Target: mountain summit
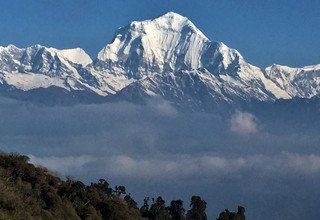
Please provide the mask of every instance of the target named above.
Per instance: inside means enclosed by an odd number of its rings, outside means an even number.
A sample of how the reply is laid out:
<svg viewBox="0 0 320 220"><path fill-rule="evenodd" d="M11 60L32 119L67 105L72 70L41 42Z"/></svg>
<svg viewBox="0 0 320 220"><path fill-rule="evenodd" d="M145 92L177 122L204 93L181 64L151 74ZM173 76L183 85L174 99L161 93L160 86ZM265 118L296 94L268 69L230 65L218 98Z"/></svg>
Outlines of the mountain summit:
<svg viewBox="0 0 320 220"><path fill-rule="evenodd" d="M143 73L154 72L177 71L181 69L196 69L201 67L201 62L202 52L207 49L209 41L201 31L196 28L194 24L185 17L175 13L171 12L152 20L148 20L140 22L135 21L117 31L114 40L101 50L98 55L98 60L111 63L114 65L121 65L130 73L134 75Z"/></svg>
<svg viewBox="0 0 320 220"><path fill-rule="evenodd" d="M133 80L120 90L125 89L119 93L131 99L142 98L132 95L147 96L157 96L172 97L171 101L175 102L175 98L193 100L197 102L205 95L210 96L209 106L212 102L233 102L234 99L245 100L257 99L263 101L272 100L276 98L289 98L288 94L277 86L270 80L266 78L260 69L247 63L239 52L228 47L224 43L210 41L190 20L174 12L170 12L152 20L135 21L117 31L113 41L100 51L94 66L96 70L105 72L110 75L121 75ZM192 94L199 89L210 94ZM185 81L189 80L190 84Z"/></svg>
<svg viewBox="0 0 320 220"><path fill-rule="evenodd" d="M26 48L18 48L12 45L5 47L0 47L0 85L2 93L7 95L15 91L33 92L41 88L54 88L62 90L64 94L71 94L74 98L80 94L90 94L90 96L85 95L87 102L92 95L101 98L115 96L119 99L139 100L151 97L160 97L182 106L188 106L199 109L209 109L222 104L245 103L253 101L271 102L278 99L309 98L320 94L319 66L310 66L302 68L292 68L275 65L264 70L249 64L237 50L230 48L222 43L209 40L189 19L174 12L170 12L151 20L135 21L117 30L112 41L101 50L96 59L92 62L89 56L80 48L64 50L49 48L38 45Z"/></svg>
<svg viewBox="0 0 320 220"><path fill-rule="evenodd" d="M175 72L182 70L195 70L201 68L215 69L220 70L229 68L231 65L236 66L236 62L242 61L242 56L235 50L229 48L225 45L221 43L212 43L190 20L174 12L170 12L152 20L140 21L135 21L117 31L113 41L102 49L99 53L97 59L110 64L107 68L114 65L124 67L126 72L134 76L140 75L142 73L147 74L151 72L166 72L170 71Z"/></svg>

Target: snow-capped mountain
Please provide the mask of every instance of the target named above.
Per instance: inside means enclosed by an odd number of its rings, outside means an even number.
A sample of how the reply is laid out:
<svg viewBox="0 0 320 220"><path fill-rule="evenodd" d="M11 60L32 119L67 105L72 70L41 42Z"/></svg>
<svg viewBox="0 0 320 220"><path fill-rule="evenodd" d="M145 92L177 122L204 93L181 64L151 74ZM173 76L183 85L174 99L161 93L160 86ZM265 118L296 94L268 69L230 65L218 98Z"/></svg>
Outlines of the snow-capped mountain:
<svg viewBox="0 0 320 220"><path fill-rule="evenodd" d="M320 65L316 65L299 68L293 68L285 66L276 65L272 65L272 66L265 69L267 77L271 79L276 85L287 92L292 98L296 97L303 98L310 98L316 96L320 94Z"/></svg>
<svg viewBox="0 0 320 220"><path fill-rule="evenodd" d="M274 65L263 70L248 63L238 51L229 47L222 43L209 40L190 20L174 12L170 12L152 20L135 21L116 31L114 39L101 50L94 61L80 48L63 50L54 49L38 45L26 48L18 48L12 45L5 47L0 47L0 85L1 91L15 90L24 91L30 91L38 89L55 88L71 93L78 92L94 94L100 97L116 97L122 99L136 100L151 97L161 97L182 106L187 106L203 108L210 108L219 104L246 103L252 101L271 102L278 99L310 98L319 94L320 90L320 65L296 68Z"/></svg>
<svg viewBox="0 0 320 220"><path fill-rule="evenodd" d="M0 83L4 86L8 87L11 89L17 89L25 91L41 88L56 87L69 91L74 90L81 90L88 91L104 95L98 88L97 90L98 83L92 74L84 69L84 66L92 62L91 58L80 48L64 50L58 50L53 48L49 48L39 45L32 46L27 48L18 48L10 44L8 47L0 47Z"/></svg>
<svg viewBox="0 0 320 220"><path fill-rule="evenodd" d="M115 74L123 76L134 80L124 87L120 94L130 97L135 94L141 96L155 96L172 97L172 102L176 99L183 99L190 95L189 99L196 101L203 98L203 93L196 96L192 95L197 89L207 91L207 96L215 102L233 102L234 99L247 100L255 99L263 101L269 101L278 98L291 98L286 92L265 76L260 69L247 63L238 51L231 49L222 43L210 41L188 18L172 12L170 12L155 19L139 22L135 21L117 31L113 41L100 51L93 67L99 71L104 71L106 75Z"/></svg>
<svg viewBox="0 0 320 220"><path fill-rule="evenodd" d="M137 78L142 74L147 74L151 71L160 73L170 71L177 71L181 69L196 69L200 67L203 53L209 45L209 41L200 30L195 27L193 23L186 18L174 13L170 12L162 16L153 20L149 20L140 22L134 21L127 26L118 30L111 44L109 44L100 51L97 58L98 60L111 66L115 65L124 68L127 74Z"/></svg>

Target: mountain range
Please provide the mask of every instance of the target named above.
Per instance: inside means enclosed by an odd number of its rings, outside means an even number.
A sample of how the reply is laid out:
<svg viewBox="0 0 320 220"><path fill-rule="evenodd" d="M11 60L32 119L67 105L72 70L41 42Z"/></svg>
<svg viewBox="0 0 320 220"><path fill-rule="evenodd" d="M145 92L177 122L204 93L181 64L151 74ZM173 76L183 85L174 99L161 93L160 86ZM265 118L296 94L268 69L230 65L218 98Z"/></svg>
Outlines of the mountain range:
<svg viewBox="0 0 320 220"><path fill-rule="evenodd" d="M278 100L307 99L319 96L320 90L320 65L308 66L300 68L293 68L285 66L275 65L262 69L248 63L240 53L220 42L211 41L187 18L174 12L170 12L151 20L135 21L117 30L113 39L98 54L93 61L82 48L60 50L39 45L32 46L27 48L19 48L13 45L5 47L0 47L0 95L12 98L45 102L53 104L80 103L91 103L115 100L127 100L135 102L140 102L153 97L158 97L168 101L181 108L200 109L215 109L223 106L238 105L255 102L274 102Z"/></svg>

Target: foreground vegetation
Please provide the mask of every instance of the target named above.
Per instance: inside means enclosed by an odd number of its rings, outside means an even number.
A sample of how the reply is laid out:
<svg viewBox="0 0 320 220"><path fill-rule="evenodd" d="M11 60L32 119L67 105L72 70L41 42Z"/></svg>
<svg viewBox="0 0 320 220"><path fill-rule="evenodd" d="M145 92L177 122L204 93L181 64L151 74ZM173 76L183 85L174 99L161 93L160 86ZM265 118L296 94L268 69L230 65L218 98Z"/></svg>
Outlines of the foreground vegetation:
<svg viewBox="0 0 320 220"><path fill-rule="evenodd" d="M17 220L40 219L48 220L65 219L76 220L80 219L91 220L109 219L112 220L137 220L141 219L160 220L206 220L206 202L198 196L192 196L190 203L190 209L186 212L183 206L183 200L173 200L168 207L162 197L154 199L145 198L143 206L139 209L135 200L127 193L125 186L118 186L111 188L106 180L101 179L96 183L92 183L87 186L80 181L74 180L70 178L66 180L62 180L58 177L43 167L37 167L29 163L29 157L21 155L0 153L0 219L13 219ZM224 220L244 220L244 209L239 207L238 213L232 213L227 210L219 215L219 219Z"/></svg>

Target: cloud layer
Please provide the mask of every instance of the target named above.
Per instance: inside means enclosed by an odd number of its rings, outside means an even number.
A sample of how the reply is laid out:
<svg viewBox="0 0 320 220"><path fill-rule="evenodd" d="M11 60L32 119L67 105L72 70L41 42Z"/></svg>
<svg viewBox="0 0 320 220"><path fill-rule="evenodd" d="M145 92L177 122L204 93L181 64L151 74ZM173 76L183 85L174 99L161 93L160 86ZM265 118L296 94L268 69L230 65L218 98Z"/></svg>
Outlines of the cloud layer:
<svg viewBox="0 0 320 220"><path fill-rule="evenodd" d="M231 115L224 117L218 115L202 113L180 113L167 102L162 100L152 100L143 106L123 102L94 105L80 105L65 107L49 107L23 103L0 98L0 149L9 152L19 152L29 155L32 162L45 166L63 176L73 176L89 183L100 178L109 179L113 185L124 184L140 203L144 196L156 196L161 195L168 200L180 198L184 200L186 208L191 195L198 194L205 198L208 203L208 212L211 219L215 218L217 213L227 207L233 209L239 204L247 206L247 219L300 219L307 214L309 218L317 218L317 206L320 201L320 191L317 183L320 181L320 143L319 128L317 123L304 124L307 118L302 114L281 114L270 112L262 112L238 111ZM308 114L312 123L315 119L314 115ZM270 210L274 211L270 218Z"/></svg>
<svg viewBox="0 0 320 220"><path fill-rule="evenodd" d="M261 155L252 155L245 157L232 157L201 155L202 156L184 155L159 155L153 158L145 158L137 159L127 155L120 155L109 157L95 157L86 155L82 155L77 157L37 157L33 155L29 155L32 163L45 166L64 175L68 175L75 171L89 172L91 168L96 167L102 169L98 172L112 175L116 177L121 177L142 179L159 178L170 180L178 178L185 179L191 179L197 176L197 178L222 177L229 175L242 174L249 173L262 174L266 176L301 175L307 176L320 175L320 156L313 154L305 154L307 155L284 152L278 155L269 156Z"/></svg>

